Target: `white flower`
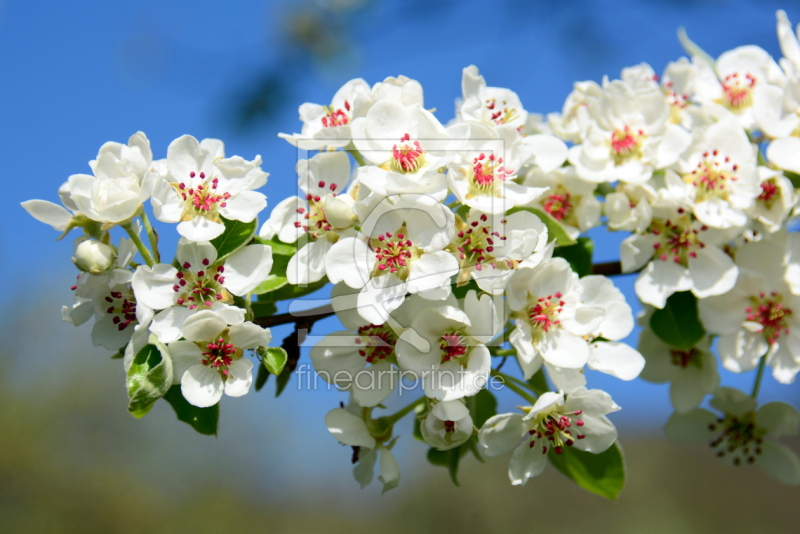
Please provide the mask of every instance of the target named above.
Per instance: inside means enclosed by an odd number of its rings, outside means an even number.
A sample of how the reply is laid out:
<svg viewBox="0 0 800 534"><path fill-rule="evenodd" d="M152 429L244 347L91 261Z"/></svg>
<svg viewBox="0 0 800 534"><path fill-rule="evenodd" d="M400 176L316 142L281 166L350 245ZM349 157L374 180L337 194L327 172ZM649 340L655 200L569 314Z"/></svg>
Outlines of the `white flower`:
<svg viewBox="0 0 800 534"><path fill-rule="evenodd" d="M738 270L732 259L719 248L715 242L721 240L721 236L698 221L693 221L691 216L682 208L676 210L665 207L657 209L646 235L633 235L625 239L621 245L622 272L631 272L644 267L634 286L639 299L658 308L663 308L668 297L675 292L690 290L699 298L722 294L731 289L736 281Z"/></svg>
<svg viewBox="0 0 800 534"><path fill-rule="evenodd" d="M380 481L383 485L382 494L394 488L399 484L400 475L398 463L390 451L391 444L387 445L376 441L371 435L364 420L353 412L362 410L357 404L352 403L346 408L337 408L327 413L325 420L329 432L341 443L353 448L352 462L355 466L353 472L354 477L363 489L373 480L375 464L379 459Z"/></svg>
<svg viewBox="0 0 800 534"><path fill-rule="evenodd" d="M267 278L272 266L272 251L269 246L254 244L246 246L226 258L224 263L217 262L217 252L211 244L206 242L194 242L183 239L179 241L176 258L180 267L164 264L157 264L152 267L140 265L133 275L132 286L138 301L154 309L163 311L157 314L150 329L166 344L178 339L183 321L195 311L231 303L233 299L231 295L244 296Z"/></svg>
<svg viewBox="0 0 800 534"><path fill-rule="evenodd" d="M465 299L462 310L452 306L443 306L422 311L413 321L410 327L401 334L396 346L398 364L401 369L415 373L423 378L423 387L427 396L442 401L454 400L477 394L485 385L489 377L491 362L491 356L485 344L492 340L502 329L504 323L499 317L491 296L485 295L479 299L475 291L469 291Z"/></svg>
<svg viewBox="0 0 800 534"><path fill-rule="evenodd" d="M587 101L588 112L592 121L581 144L571 147L569 151L569 161L576 169L578 176L585 180L597 183L618 181L641 184L651 177L654 169L664 168L674 163L690 141L690 135L683 128L669 122L669 106L660 90L655 86L645 89L635 90L622 81L614 81L604 85L602 95Z"/></svg>
<svg viewBox="0 0 800 534"><path fill-rule="evenodd" d="M570 237L575 238L580 234L600 224L601 204L594 195L597 184L582 180L577 176L574 166L557 169L547 173L537 168L531 170L524 176L523 185L534 188L548 188L547 192L538 199L528 205L540 208L562 224Z"/></svg>
<svg viewBox="0 0 800 534"><path fill-rule="evenodd" d="M238 397L247 393L252 383L252 362L243 356L243 350L253 349L260 346L267 346L271 340L270 331L249 322L240 322L231 325L225 318L210 310L203 310L188 318L182 325L181 332L185 340L172 342L168 346L168 351L173 363L174 383L180 383L182 393L188 402L199 407L206 407L214 405L221 399L223 392L229 396Z"/></svg>
<svg viewBox="0 0 800 534"><path fill-rule="evenodd" d="M355 289L361 289L358 302L359 312L364 319L374 324L381 324L386 321L388 314L402 303L407 293L417 294L433 300L442 300L450 294L450 278L458 272L458 262L453 255L443 249L452 239L454 231L454 215L433 198L423 195L402 195L396 199L397 204L393 205L385 200L370 210L361 227L363 234L341 239L332 246L325 259L328 278L333 283L343 282Z"/></svg>
<svg viewBox="0 0 800 534"><path fill-rule="evenodd" d="M792 183L781 171L775 171L759 165L758 170L761 192L748 212L749 216L763 224L767 232L775 232L782 228L785 221L797 203L798 197L795 193Z"/></svg>
<svg viewBox="0 0 800 534"><path fill-rule="evenodd" d="M579 369L587 363L591 351L584 337L594 331L601 323L604 312L601 307L584 305L580 300L583 289L577 276L563 258L551 258L532 268L521 268L514 273L506 289L508 307L515 312L512 316L515 320L516 327L510 336L510 341L517 351L517 356L526 378L530 378L541 366L543 361L557 367Z"/></svg>
<svg viewBox="0 0 800 534"><path fill-rule="evenodd" d="M595 81L584 81L574 83L574 88L565 101L560 114L556 113L547 114L548 124L554 133L562 139L575 143L581 142L592 121L589 115L587 103L592 99L602 96L603 90Z"/></svg>
<svg viewBox="0 0 800 534"><path fill-rule="evenodd" d="M483 77L476 66L471 65L463 69L462 82L462 100L456 104L456 116L463 121L476 121L495 127L512 128L519 131L526 125L528 115L516 93L506 88L488 87Z"/></svg>
<svg viewBox="0 0 800 534"><path fill-rule="evenodd" d="M466 284L472 277L483 291L493 294L502 294L515 269L521 261L531 259L533 254L543 251L548 239L547 228L537 216L525 210L508 215L498 214L485 214L474 208L468 212L465 219L456 218L456 235L453 242L446 248L459 258L460 270L457 280L458 284Z"/></svg>
<svg viewBox="0 0 800 534"><path fill-rule="evenodd" d="M692 144L682 156L679 166L681 175L668 171L666 177L668 190L683 204L691 206L696 217L706 225L721 229L744 226L748 220L745 210L751 207L760 192L756 170L756 159L754 149L745 132L733 117L728 117L703 130L696 130Z"/></svg>
<svg viewBox="0 0 800 534"><path fill-rule="evenodd" d="M296 285L315 283L325 277L325 255L341 236L354 235L352 227L357 220L355 201L349 194L342 194L350 178L350 162L346 152L320 152L308 160L300 160L296 166L299 177L298 185L305 194L304 198L293 196L282 201L274 208L270 217L261 228L259 236L265 239L271 239L276 236L284 243L293 243L304 238L304 243L287 264L286 275L289 283Z"/></svg>
<svg viewBox="0 0 800 534"><path fill-rule="evenodd" d="M366 114L373 101L368 84L362 79L355 79L348 82L338 90L329 106L307 103L300 106L299 113L303 126L300 134L278 134L293 145L305 150L319 150L326 146L337 147L343 147L351 142L350 124L353 120Z"/></svg>
<svg viewBox="0 0 800 534"><path fill-rule="evenodd" d="M604 211L608 220L609 229L615 231L632 231L638 233L645 233L652 220L652 205L658 200L658 193L650 184L632 185L620 183L616 191L605 196Z"/></svg>
<svg viewBox="0 0 800 534"><path fill-rule="evenodd" d="M770 476L786 484L800 485L800 460L792 450L774 441L764 439L768 437L779 438L799 434L800 415L794 407L780 402L773 402L762 405L756 412L756 400L737 390L722 387L711 401L711 406L723 414L719 417L713 412L699 408L684 414L676 413L671 416L665 427L666 435L674 441L707 442L723 462L737 466L757 464Z"/></svg>
<svg viewBox="0 0 800 534"><path fill-rule="evenodd" d="M434 405L420 425L420 430L425 443L441 451L451 449L459 446L466 442L473 434L473 421L467 408L464 403L458 400L440 402Z"/></svg>
<svg viewBox="0 0 800 534"><path fill-rule="evenodd" d="M639 349L647 361L640 376L645 380L657 383L670 382L670 401L677 412L685 413L698 407L707 395L714 393L718 389L720 382L716 359L710 349L710 337L705 337L689 350L676 349L662 342L648 327L639 334Z"/></svg>
<svg viewBox="0 0 800 534"><path fill-rule="evenodd" d="M700 300L698 306L701 319L707 331L719 335L718 352L725 368L734 372L745 372L755 368L761 357L767 357L767 362L773 369L773 377L780 383L792 383L800 367L800 298L790 293L783 278L785 268L781 265L784 253L783 243L776 239L746 244L737 252L737 261L741 269L736 284L732 290L722 295Z"/></svg>
<svg viewBox="0 0 800 534"><path fill-rule="evenodd" d="M260 170L261 160L260 156L249 162L237 156L225 159L223 142L213 139L206 139L199 143L193 136L185 135L173 141L168 148L166 164L168 174L157 180L153 190L151 201L156 218L164 222L179 223L177 229L182 236L193 241L209 241L221 235L226 228L220 217L250 223L266 205L266 196L254 190L264 186L267 180L267 174Z"/></svg>
<svg viewBox="0 0 800 534"><path fill-rule="evenodd" d="M513 485L523 485L532 477L539 475L545 468L547 451L551 450L560 455L565 447L573 446L579 450L596 454L606 451L617 439L617 430L604 415L620 409L606 392L581 388L569 394L548 392L543 394L532 407L523 407L524 415L508 413L492 416L479 431L479 441L489 457L497 457L515 448L509 464L509 477Z"/></svg>

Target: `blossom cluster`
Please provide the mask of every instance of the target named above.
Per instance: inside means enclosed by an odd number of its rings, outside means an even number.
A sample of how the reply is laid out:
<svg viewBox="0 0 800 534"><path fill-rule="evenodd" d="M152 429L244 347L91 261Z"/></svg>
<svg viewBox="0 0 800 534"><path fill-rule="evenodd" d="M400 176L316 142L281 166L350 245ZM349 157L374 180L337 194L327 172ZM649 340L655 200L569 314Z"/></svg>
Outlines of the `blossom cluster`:
<svg viewBox="0 0 800 534"><path fill-rule="evenodd" d="M800 413L783 402L758 405L757 395L766 366L780 384L793 383L800 368L800 238L788 230L800 209L800 44L784 13L778 11L779 62L757 46L742 46L713 59L683 35L689 57L668 64L660 76L646 63L623 69L619 79L577 82L560 112L545 116L527 111L515 91L488 85L476 66L464 68L454 116L444 123L425 104L421 83L400 75L372 85L358 78L345 84L326 106L307 103L300 106L301 133L280 135L304 154L297 164L298 194L277 203L259 230L256 217L266 206L261 158L225 157L221 141L183 136L169 145L166 159L153 160L147 137L137 132L126 145L108 142L90 164L93 175L74 175L58 189L62 205L34 199L23 204L30 214L64 233L81 227L73 261L80 271L72 306L64 306L63 319L77 325L94 319L93 342L123 355L132 414L141 416L162 396L180 412L170 386L194 409L212 409L224 394L240 397L251 389L253 364L246 350L259 361L259 375L277 374L279 393L297 362L299 329L280 348L268 348L275 303L308 294L331 282L330 305L344 329L316 338L309 355L319 377L350 396L326 415L326 426L341 444L351 447L355 478L363 487L372 481L377 461L384 492L399 484L395 424L407 414L415 415L415 436L430 447L428 459L454 470L463 454L497 457L513 450L507 471L512 484L523 485L552 462L560 470L593 454L604 463L621 463L615 427L606 415L621 409L606 392L587 388L587 368L627 381L637 378L668 383L675 412L666 427L674 439L707 441L718 456L734 465L757 463L769 474L788 484L800 484L800 461L788 447L762 438L798 434ZM636 273L635 294L643 304L638 349L625 342L637 324L631 307L610 278L593 272L587 230L600 225L629 234L620 247L620 273ZM173 262L163 264L145 206L148 200L154 218L174 224L180 237ZM752 395L722 387L715 351L723 368L736 373L757 371ZM379 416L384 401L411 381L423 395L394 414ZM497 413L493 389L497 382L524 399L519 413ZM508 360L517 360L521 378L500 371ZM127 233L114 244L111 232L117 225Z"/></svg>

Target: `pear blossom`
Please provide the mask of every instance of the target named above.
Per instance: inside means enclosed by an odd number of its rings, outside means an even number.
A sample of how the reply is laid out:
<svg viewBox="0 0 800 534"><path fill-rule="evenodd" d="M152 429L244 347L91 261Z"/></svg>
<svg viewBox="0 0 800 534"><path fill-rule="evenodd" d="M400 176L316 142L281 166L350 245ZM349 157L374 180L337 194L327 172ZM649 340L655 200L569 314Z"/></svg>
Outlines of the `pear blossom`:
<svg viewBox="0 0 800 534"><path fill-rule="evenodd" d="M668 297L675 292L690 290L699 298L722 294L730 290L736 282L738 268L731 258L719 248L724 237L691 217L684 208L671 209L666 207L654 208L654 216L646 234L627 237L621 245L622 272L632 272L644 267L634 285L637 296L643 302L662 309Z"/></svg>
<svg viewBox="0 0 800 534"><path fill-rule="evenodd" d="M696 217L704 224L717 228L741 227L747 223L746 209L751 207L761 191L758 182L755 153L746 133L734 118L728 117L702 130L697 130L692 144L680 158L680 176L671 171L667 171L666 180L667 189L682 203L691 206Z"/></svg>
<svg viewBox="0 0 800 534"><path fill-rule="evenodd" d="M538 207L562 224L568 235L574 239L580 234L600 224L602 205L593 194L598 184L585 181L578 177L574 167L557 168L547 174L538 168L534 168L527 172L522 183L528 187L537 188L548 188L547 193L525 206Z"/></svg>
<svg viewBox="0 0 800 534"><path fill-rule="evenodd" d="M209 242L193 242L184 238L179 241L176 257L178 268L165 264L157 264L152 267L141 265L132 275L132 287L138 301L155 310L163 310L155 316L151 329L165 344L180 338L180 327L189 316L198 311L215 307L221 313L225 306L233 302L233 295L240 296L246 295L267 278L272 267L272 249L266 245L251 244L224 258L224 262L217 261L217 250Z"/></svg>
<svg viewBox="0 0 800 534"><path fill-rule="evenodd" d="M603 208L608 221L609 230L620 231L632 231L640 234L645 233L652 221L653 211L651 207L659 201L659 197L654 187L649 184L630 185L621 183L615 192L606 195Z"/></svg>
<svg viewBox="0 0 800 534"><path fill-rule="evenodd" d="M265 186L268 175L260 169L261 156L249 162L237 156L225 158L223 142L213 139L206 139L199 143L193 136L185 135L173 141L168 147L166 165L167 174L154 181L151 203L157 220L170 223L178 223L177 230L180 235L192 241L209 241L221 235L226 228L221 218L251 223L266 205L266 196L254 190Z"/></svg>
<svg viewBox="0 0 800 534"><path fill-rule="evenodd" d="M783 224L797 203L798 197L790 180L781 172L760 166L758 170L761 192L748 212L749 216L763 225L764 229L769 232L775 232L782 228Z"/></svg>
<svg viewBox="0 0 800 534"><path fill-rule="evenodd" d="M655 169L661 169L673 164L690 142L692 136L681 127L669 122L669 106L658 87L635 90L623 81L613 81L603 85L603 94L587 101L587 109L591 122L582 141L569 149L569 160L580 178L597 183L618 181L640 184L648 180Z"/></svg>
<svg viewBox="0 0 800 534"><path fill-rule="evenodd" d="M524 210L507 215L501 214L486 214L472 207L464 219L456 217L456 236L447 249L458 257L460 266L457 283L465 285L472 277L483 291L493 294L502 294L517 265L522 261L531 259L535 253L542 253L546 247L548 235L547 228L537 216Z"/></svg>
<svg viewBox="0 0 800 534"><path fill-rule="evenodd" d="M452 306L444 306L424 310L416 316L410 327L401 334L395 348L399 367L422 377L423 388L428 397L443 401L450 401L477 394L487 383L490 371L491 357L486 344L502 331L503 323L491 296L485 295L479 298L474 290L466 294L462 310Z"/></svg>
<svg viewBox="0 0 800 534"><path fill-rule="evenodd" d="M345 408L336 408L327 413L325 420L328 431L343 445L353 447L352 462L355 466L353 470L354 477L362 489L371 483L374 476L374 468L377 461L379 465L379 480L383 485L382 494L398 486L400 478L399 465L390 451L394 441L387 443L379 442L371 435L363 418L353 412L360 412L361 408L357 404L351 403Z"/></svg>
<svg viewBox="0 0 800 534"><path fill-rule="evenodd" d="M98 274L109 269L114 263L115 257L115 253L112 247L99 241L92 239L83 239L76 245L74 255L72 259L74 264L82 271L88 272L92 274Z"/></svg>
<svg viewBox="0 0 800 534"><path fill-rule="evenodd" d="M720 381L716 360L710 348L711 340L707 335L693 347L687 350L675 348L663 343L650 329L646 328L640 333L638 349L647 361L640 376L645 380L656 383L670 383L670 397L672 405L678 413L686 413L698 407L707 395L713 394L719 387Z"/></svg>
<svg viewBox="0 0 800 534"><path fill-rule="evenodd" d="M355 289L360 289L358 308L363 318L373 324L383 324L390 312L401 305L407 293L416 294L432 300L444 300L450 293L450 278L458 272L458 260L443 248L451 241L454 234L454 215L433 199L424 195L400 195L394 205L385 200L367 210L368 214L361 227L362 233L354 237L342 238L331 247L325 259L328 278L333 283L343 282Z"/></svg>
<svg viewBox="0 0 800 534"><path fill-rule="evenodd" d="M332 246L341 236L351 236L355 234L353 227L357 220L355 201L352 196L343 193L350 177L350 162L346 152L320 152L308 160L300 160L297 165L299 188L305 193L304 198L293 196L280 202L260 230L259 235L262 239L276 238L285 243L303 242L298 251L289 261L286 271L287 280L292 284L309 284L319 281L326 275L325 256Z"/></svg>
<svg viewBox="0 0 800 534"><path fill-rule="evenodd" d="M522 407L524 415L511 413L496 415L487 420L479 432L479 441L487 455L491 457L500 456L514 449L509 465L509 477L513 485L523 485L531 478L538 475L544 470L548 451L561 455L565 447L574 447L579 450L596 454L605 451L617 440L617 430L605 415L620 409L606 392L580 388L569 394L548 392L539 397L534 406Z"/></svg>
<svg viewBox="0 0 800 534"><path fill-rule="evenodd" d="M305 150L318 150L327 146L336 147L342 147L348 145L351 141L350 125L353 120L364 115L372 104L373 99L369 85L362 79L353 79L348 82L337 91L332 100L330 105L322 105L306 103L299 107L299 116L303 126L300 134L278 134L293 145Z"/></svg>
<svg viewBox="0 0 800 534"><path fill-rule="evenodd" d="M460 120L481 122L493 127L510 128L520 131L526 124L528 115L516 93L506 88L488 87L483 77L476 66L471 65L463 69L462 80L462 100L456 104L456 115Z"/></svg>
<svg viewBox="0 0 800 534"><path fill-rule="evenodd" d="M506 289L507 304L513 312L511 316L515 322L515 328L508 339L517 351L517 358L527 380L546 362L553 366L570 369L581 369L589 359L591 351L584 337L596 329L602 322L604 311L602 307L585 305L581 302L582 286L577 276L563 258L551 258L534 267L518 269L512 277Z"/></svg>
<svg viewBox="0 0 800 534"><path fill-rule="evenodd" d="M604 89L594 81L583 81L574 83L574 89L568 96L564 103L561 113L550 113L547 117L548 125L555 135L565 140L575 143L581 143L592 121L588 111L588 102L601 96Z"/></svg>
<svg viewBox="0 0 800 534"><path fill-rule="evenodd" d="M698 306L700 317L707 331L719 335L718 351L724 367L734 372L744 372L754 369L762 357L766 357L767 362L773 369L773 377L780 383L792 383L800 368L800 297L792 294L784 281L785 268L781 265L784 253L783 243L776 239L745 244L737 253L737 260L741 269L735 286L727 293L699 301Z"/></svg>
<svg viewBox="0 0 800 534"><path fill-rule="evenodd" d="M267 346L271 340L271 334L269 330L248 322L239 321L232 324L225 318L211 310L203 310L186 319L181 328L181 333L184 340L172 342L168 346L168 352L173 362L173 380L175 384L181 383L181 392L188 402L199 407L207 407L218 403L223 393L232 397L238 397L247 393L252 383L252 361L243 356L243 351L261 346Z"/></svg>
<svg viewBox="0 0 800 534"><path fill-rule="evenodd" d="M420 430L425 443L441 451L451 449L459 446L466 442L473 434L473 421L467 408L460 400L453 400L436 403L430 410L420 425Z"/></svg>
<svg viewBox="0 0 800 534"><path fill-rule="evenodd" d="M778 438L797 435L800 431L800 413L792 406L779 402L770 402L758 408L756 400L737 390L730 388L721 388L711 401L711 405L720 415L701 407L684 414L676 413L671 416L665 427L666 434L672 441L707 442L718 458L729 465L742 466L757 464L768 475L788 485L800 485L800 460L791 449L768 438Z"/></svg>

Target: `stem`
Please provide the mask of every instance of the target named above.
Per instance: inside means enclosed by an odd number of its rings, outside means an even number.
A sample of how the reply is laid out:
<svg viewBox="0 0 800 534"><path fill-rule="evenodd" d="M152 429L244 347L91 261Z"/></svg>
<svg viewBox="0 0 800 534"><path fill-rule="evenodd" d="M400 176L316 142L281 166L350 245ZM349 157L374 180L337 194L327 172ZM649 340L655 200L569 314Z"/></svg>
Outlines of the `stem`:
<svg viewBox="0 0 800 534"><path fill-rule="evenodd" d="M766 357L762 356L760 360L755 381L751 395L753 399L757 398L760 388L764 372L766 361Z"/></svg>
<svg viewBox="0 0 800 534"><path fill-rule="evenodd" d="M334 312L331 304L318 307L303 311L278 314L266 317L253 318L253 322L263 327L270 327L287 324L301 322L308 324L312 324L321 319L334 315Z"/></svg>
<svg viewBox="0 0 800 534"><path fill-rule="evenodd" d="M160 253L158 249L158 240L154 230L145 211L143 207L142 208L140 214L141 219L145 230L148 236L149 242L153 252L156 262L160 262Z"/></svg>
<svg viewBox="0 0 800 534"><path fill-rule="evenodd" d="M252 321L253 317L252 304L252 293L247 293L244 297L245 310L246 314L246 320Z"/></svg>
<svg viewBox="0 0 800 534"><path fill-rule="evenodd" d="M521 382L516 379L497 370L492 370L491 374L500 378L504 379L504 385L523 398L527 401L532 405L535 404L536 400L531 394L515 383L516 382Z"/></svg>
<svg viewBox="0 0 800 534"><path fill-rule="evenodd" d="M630 274L628 273L622 273L621 262L615 261L617 262L610 262L595 264L592 267L592 274L598 275L611 276L625 274Z"/></svg>
<svg viewBox="0 0 800 534"><path fill-rule="evenodd" d="M360 166L365 166L366 164L365 160L364 160L359 151L353 148L354 149L346 149L347 152L350 153Z"/></svg>
<svg viewBox="0 0 800 534"><path fill-rule="evenodd" d="M380 419L385 419L388 424L393 424L401 419L410 412L414 411L417 406L422 404L427 401L427 397L424 396L417 399L413 402L400 410L394 414L385 417Z"/></svg>
<svg viewBox="0 0 800 534"><path fill-rule="evenodd" d="M150 252L144 244L130 222L122 223L120 225L128 234L140 253L147 265L151 267L156 264Z"/></svg>

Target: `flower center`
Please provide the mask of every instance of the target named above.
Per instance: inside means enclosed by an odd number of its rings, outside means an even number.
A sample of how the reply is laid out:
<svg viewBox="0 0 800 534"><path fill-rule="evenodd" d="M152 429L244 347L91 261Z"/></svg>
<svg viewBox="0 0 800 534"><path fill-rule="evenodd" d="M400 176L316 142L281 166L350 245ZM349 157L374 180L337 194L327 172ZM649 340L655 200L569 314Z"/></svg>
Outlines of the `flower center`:
<svg viewBox="0 0 800 534"><path fill-rule="evenodd" d="M611 135L610 145L613 159L616 165L619 165L630 159L636 159L642 157L642 141L645 136L644 131L640 129L634 132L627 124L623 129L617 129Z"/></svg>
<svg viewBox="0 0 800 534"><path fill-rule="evenodd" d="M294 226L305 230L312 238L317 239L326 233L332 231L333 227L327 219L322 199L319 195L306 194L306 200L308 204L308 209L301 207L296 210L298 214L302 217L303 221L295 221ZM334 197L335 195L336 184L332 183L329 187ZM319 181L319 187L325 188L325 181Z"/></svg>
<svg viewBox="0 0 800 534"><path fill-rule="evenodd" d="M387 272L394 274L404 281L408 275L408 269L410 261L418 255L417 249L410 240L406 237L402 230L395 234L388 232L379 236L377 240L373 240L373 252L377 261L373 276L378 276Z"/></svg>
<svg viewBox="0 0 800 534"><path fill-rule="evenodd" d="M388 163L389 169L399 173L412 173L417 171L424 163L424 157L425 153L418 141L410 142L410 136L407 132L400 140L402 144L400 145L394 144L392 151L392 157Z"/></svg>
<svg viewBox="0 0 800 534"><path fill-rule="evenodd" d="M514 172L503 167L503 158L482 153L473 160L472 171L470 174L470 189L468 195L469 199L479 195L501 197L502 196L500 186Z"/></svg>
<svg viewBox="0 0 800 534"><path fill-rule="evenodd" d="M220 337L205 344L205 347L201 346L203 359L201 363L206 366L216 370L224 377L229 374L229 367L237 355L240 351L223 336Z"/></svg>
<svg viewBox="0 0 800 534"><path fill-rule="evenodd" d="M539 330L547 332L552 328L560 324L559 315L562 311L566 301L561 300L562 294L558 292L553 295L539 298L529 309L528 315L531 326Z"/></svg>
<svg viewBox="0 0 800 534"><path fill-rule="evenodd" d="M730 109L735 111L752 105L752 93L757 80L752 74L748 73L741 77L738 72L726 76L722 82L722 88L724 92L724 105Z"/></svg>
<svg viewBox="0 0 800 534"><path fill-rule="evenodd" d="M549 447L552 447L556 454L562 454L564 446L573 446L576 439L580 440L585 438L586 434L579 434L580 430L576 430L574 437L572 430L573 423L578 429L584 425L584 421L578 417L582 414L582 410L576 410L575 412L562 414L556 413L543 414L534 419L533 426L529 429L528 433L532 438L529 445L532 449L536 444L536 440L542 440L544 443L542 447L542 453L546 454Z"/></svg>
<svg viewBox="0 0 800 534"><path fill-rule="evenodd" d="M775 344L782 334L788 335L790 331L787 322L787 318L793 316L793 311L782 304L783 296L773 291L769 296L762 292L758 297L750 296L751 306L745 309L748 321L759 323L762 327L761 332L770 344Z"/></svg>
<svg viewBox="0 0 800 534"><path fill-rule="evenodd" d="M223 286L225 279L223 275L225 266L211 266L209 258L203 258L201 269L195 270L189 262L183 262L176 275L177 283L173 285L173 290L178 294L177 305L188 306L190 310L200 307L211 307L216 301L231 302L233 298Z"/></svg>
<svg viewBox="0 0 800 534"><path fill-rule="evenodd" d="M132 292L128 291L124 294L119 291L112 291L103 299L111 305L105 312L112 316L112 321L117 327L119 331L125 330L129 325L137 323L136 315L136 302Z"/></svg>
<svg viewBox="0 0 800 534"><path fill-rule="evenodd" d="M670 350L671 362L674 365L685 369L691 365L694 366L700 367L700 351L695 348L688 350L688 351L676 349Z"/></svg>
<svg viewBox="0 0 800 534"><path fill-rule="evenodd" d="M702 154L703 159L691 173L683 176L684 182L693 185L696 189L696 201L700 202L712 197L717 197L727 200L729 193L728 189L731 183L738 179L735 174L738 170L738 165L731 162L730 156L720 156L719 150L715 149Z"/></svg>
<svg viewBox="0 0 800 534"><path fill-rule="evenodd" d="M444 429L446 433L455 432L455 421L449 420L443 421L444 425Z"/></svg>
<svg viewBox="0 0 800 534"><path fill-rule="evenodd" d="M705 225L699 226L693 223L682 207L677 210L679 215L675 221L668 219L664 221L655 219L650 228L650 233L659 237L661 241L654 244L655 256L663 261L673 261L687 268L689 258L696 258L698 249L705 248L705 243L700 240L700 233L709 229Z"/></svg>
<svg viewBox="0 0 800 534"><path fill-rule="evenodd" d="M570 215L574 207L570 194L560 186L556 194L552 194L547 197L543 204L544 210L556 220L561 221Z"/></svg>
<svg viewBox="0 0 800 534"><path fill-rule="evenodd" d="M484 262L493 264L495 258L492 254L499 241L504 241L508 238L492 228L488 222L487 214L481 214L477 220L467 221L458 233L454 244L459 257L462 269L473 267L478 271L482 270ZM500 223L504 225L507 221L504 218Z"/></svg>
<svg viewBox="0 0 800 534"><path fill-rule="evenodd" d="M726 456L732 457L732 463L738 466L742 464L743 460L751 464L756 461L756 457L762 453L761 445L763 441L762 437L766 432L755 425L755 414L752 412L740 417L735 417L726 413L725 418L719 418L716 423L712 423L708 426L710 431L722 430L720 434L708 444L716 451L716 456L722 458Z"/></svg>
<svg viewBox="0 0 800 534"><path fill-rule="evenodd" d="M491 121L498 125L508 124L520 118L517 109L506 106L506 101L502 101L499 107L495 98L485 100L485 108L489 115Z"/></svg>
<svg viewBox="0 0 800 534"><path fill-rule="evenodd" d="M393 330L385 325L373 325L362 326L358 330L359 337L355 337L355 343L359 345L358 353L369 363L376 363L392 356L397 337Z"/></svg>
<svg viewBox="0 0 800 534"><path fill-rule="evenodd" d="M442 363L461 358L466 355L469 349L469 345L465 336L459 331L454 330L445 333L441 336L440 349L442 352Z"/></svg>
<svg viewBox="0 0 800 534"><path fill-rule="evenodd" d="M351 111L351 107L348 101L346 99L344 105L344 109L340 108L334 108L331 106L324 106L323 109L325 110L326 114L321 120L323 127L329 128L330 127L337 127L349 124L349 117L348 113Z"/></svg>
<svg viewBox="0 0 800 534"><path fill-rule="evenodd" d="M219 222L218 209L226 207L226 202L231 196L229 192L218 193L219 178L208 178L204 172L197 174L193 170L189 175L189 182L182 182L174 186L184 202L182 221L191 220L198 215L214 221Z"/></svg>
<svg viewBox="0 0 800 534"><path fill-rule="evenodd" d="M764 203L767 209L771 209L777 200L780 194L780 191L776 181L773 177L761 183L761 192L756 200Z"/></svg>

